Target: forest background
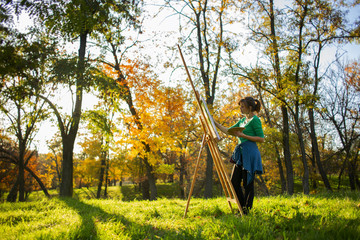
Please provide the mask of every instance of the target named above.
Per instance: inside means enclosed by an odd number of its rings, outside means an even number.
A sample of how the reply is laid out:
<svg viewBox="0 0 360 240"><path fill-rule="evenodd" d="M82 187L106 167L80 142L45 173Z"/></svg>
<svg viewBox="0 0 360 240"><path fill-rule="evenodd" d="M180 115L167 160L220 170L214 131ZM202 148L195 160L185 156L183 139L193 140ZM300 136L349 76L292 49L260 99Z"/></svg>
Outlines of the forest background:
<svg viewBox="0 0 360 240"><path fill-rule="evenodd" d="M135 184L134 191L140 191L142 199L156 200L157 196L157 185L162 182L176 184L180 199L187 196L203 134L197 115L197 107L178 54L177 43L182 48L199 92L204 97L215 119L225 126L232 126L240 117L238 99L250 95L262 101L263 109L259 114L263 123L266 142L259 145L265 173L255 178L259 195L302 192L308 194L326 189L330 191L347 189L360 190L359 171L359 114L360 90L358 53L343 50L350 45L358 49L360 25L358 11L360 1L259 1L207 1L167 0L150 3L146 1L100 1L90 0L20 1L2 0L0 11L1 55L0 59L1 93L0 198L9 201L25 201L32 191L41 190L49 197L48 189L59 189L59 196L72 196L74 188L96 187L96 198L108 197L108 185ZM201 165L194 195L210 198L217 194L221 187L213 168L211 156L207 150ZM229 172L232 166L228 161L237 140L223 136L218 144ZM16 23L18 18L25 15L35 23L22 30ZM148 27L165 22L172 23L165 29L150 31ZM40 148L39 136L46 139L47 148ZM50 121L57 130L54 135L46 122Z"/></svg>

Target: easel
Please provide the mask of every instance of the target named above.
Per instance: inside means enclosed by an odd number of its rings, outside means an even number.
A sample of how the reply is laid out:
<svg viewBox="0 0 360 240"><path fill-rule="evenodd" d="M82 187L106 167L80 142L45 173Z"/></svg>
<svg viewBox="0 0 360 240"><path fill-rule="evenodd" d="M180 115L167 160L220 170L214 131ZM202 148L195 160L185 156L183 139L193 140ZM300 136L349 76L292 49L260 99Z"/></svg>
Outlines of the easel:
<svg viewBox="0 0 360 240"><path fill-rule="evenodd" d="M196 91L189 72L182 54L180 47L178 46L179 51L187 73L190 82L196 98L200 111L200 120L204 133L202 141L201 146L197 160L194 174L189 194L185 211L184 218L186 217L190 201L192 195L199 166L200 158L206 143L208 146L213 159L216 170L222 186L223 190L232 213L234 213L231 202L235 203L241 215L243 215L243 211L240 203L236 195L234 187L230 181L228 176L225 171L224 165L221 159L220 152L217 143L218 139L214 133L214 128L206 119L206 114L201 106L200 97L199 93Z"/></svg>

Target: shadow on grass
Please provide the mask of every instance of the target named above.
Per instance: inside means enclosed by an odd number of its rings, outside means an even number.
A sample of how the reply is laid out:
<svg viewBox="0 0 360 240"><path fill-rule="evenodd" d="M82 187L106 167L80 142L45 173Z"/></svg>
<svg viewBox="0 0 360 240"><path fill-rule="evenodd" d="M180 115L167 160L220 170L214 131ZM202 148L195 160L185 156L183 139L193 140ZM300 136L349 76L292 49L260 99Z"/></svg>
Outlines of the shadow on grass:
<svg viewBox="0 0 360 240"><path fill-rule="evenodd" d="M157 184L157 197L160 198L165 198L170 199L177 198L181 198L180 189L180 187L178 183L166 183L164 184ZM143 200L142 194L140 189L138 185L133 184L131 185L127 185L119 186L122 197L121 199L122 201L126 201Z"/></svg>
<svg viewBox="0 0 360 240"><path fill-rule="evenodd" d="M134 184L130 185L119 186L121 194L122 195L121 198L122 201L127 201L142 200L142 195L140 190L138 186Z"/></svg>
<svg viewBox="0 0 360 240"><path fill-rule="evenodd" d="M76 199L70 198L60 198L64 203L79 214L82 222L80 228L75 231L71 236L72 239L101 239L101 235L105 234L107 238L122 239L192 239L202 239L200 232L191 232L191 230L183 229L181 231L177 231L170 229L163 229L144 222L137 222L129 220L126 216L120 214L110 213L106 212L100 207L85 203ZM102 233L98 232L97 228L99 223L110 223ZM161 218L161 216L149 213L149 218Z"/></svg>
<svg viewBox="0 0 360 240"><path fill-rule="evenodd" d="M174 183L159 183L155 186L157 186L157 196L160 200L162 198L171 199L188 199L186 198L182 198L181 193L181 188L178 182ZM138 185L134 184L130 184L128 185L119 186L119 187L121 194L121 199L122 201L126 201L143 200L141 190ZM220 183L215 183L213 187L213 198L224 196ZM192 196L201 198L204 194L204 188L202 188L199 192L195 193L195 191Z"/></svg>

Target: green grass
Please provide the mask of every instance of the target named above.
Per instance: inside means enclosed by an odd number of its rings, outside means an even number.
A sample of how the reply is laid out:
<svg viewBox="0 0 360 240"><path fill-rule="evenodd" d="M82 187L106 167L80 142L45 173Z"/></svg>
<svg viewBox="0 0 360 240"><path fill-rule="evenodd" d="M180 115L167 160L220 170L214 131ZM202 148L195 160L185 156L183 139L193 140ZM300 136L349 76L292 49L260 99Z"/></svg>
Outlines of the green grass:
<svg viewBox="0 0 360 240"><path fill-rule="evenodd" d="M142 194L137 185L125 185L121 187L117 186L108 186L108 199L127 201L142 200ZM180 198L180 186L176 183L161 183L157 185L158 198ZM74 189L74 195L73 193L74 198L79 199L92 199L96 198L97 187L90 187L88 188L84 187L82 188L78 188ZM44 197L44 193L41 191L35 191L29 195L28 201L41 201ZM49 194L54 197L57 197L59 194L57 190L51 189L53 190L49 190ZM216 196L221 196L220 192L218 193L214 191ZM102 188L102 197L103 199L104 188ZM6 200L5 195L2 200L3 202Z"/></svg>
<svg viewBox="0 0 360 240"><path fill-rule="evenodd" d="M249 215L242 217L232 214L226 200L222 197L205 200L192 197L187 218L183 219L186 201L175 198L169 199L162 198L156 201L124 201L116 199L107 199L99 200L86 198L87 194L82 195L75 198L57 198L21 203L0 203L0 239L7 239L352 239L360 239L360 192L356 192L326 193L307 196L300 194L292 196L279 196L255 198L254 207ZM111 192L121 198L121 192Z"/></svg>

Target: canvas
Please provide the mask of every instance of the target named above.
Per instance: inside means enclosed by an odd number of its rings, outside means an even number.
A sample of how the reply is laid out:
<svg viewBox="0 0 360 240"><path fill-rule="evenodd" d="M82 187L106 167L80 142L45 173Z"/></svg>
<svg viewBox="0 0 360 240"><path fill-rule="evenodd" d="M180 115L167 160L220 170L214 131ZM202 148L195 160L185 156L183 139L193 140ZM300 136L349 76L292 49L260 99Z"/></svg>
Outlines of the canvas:
<svg viewBox="0 0 360 240"><path fill-rule="evenodd" d="M208 128L208 130L211 135L214 139L218 141L221 139L217 130L213 119L207 106L206 102L202 96L200 95L199 95L201 100L200 103L200 110L205 114L203 114L205 118L206 124Z"/></svg>

